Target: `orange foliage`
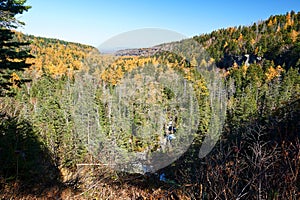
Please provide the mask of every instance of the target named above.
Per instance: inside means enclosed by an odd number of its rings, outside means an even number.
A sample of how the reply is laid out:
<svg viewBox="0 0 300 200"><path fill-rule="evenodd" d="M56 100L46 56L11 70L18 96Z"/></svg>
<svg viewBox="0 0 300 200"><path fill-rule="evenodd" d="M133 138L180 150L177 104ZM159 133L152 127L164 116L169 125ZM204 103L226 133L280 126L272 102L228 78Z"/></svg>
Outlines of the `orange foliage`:
<svg viewBox="0 0 300 200"><path fill-rule="evenodd" d="M74 74L74 71L82 69L84 66L84 61L89 58L89 53L93 51L95 48L90 46L67 42L63 42L58 40L52 39L34 37L30 46L31 50L31 54L35 56L35 58L30 58L25 61L28 63L33 63L33 65L26 71L34 77L38 78L45 72L49 73L54 77L59 77L64 75L71 76Z"/></svg>
<svg viewBox="0 0 300 200"><path fill-rule="evenodd" d="M269 68L265 74L268 82L269 81L270 81L277 77L279 77L282 72L283 72L283 68L282 67L278 65L276 68L276 70L273 66L269 67Z"/></svg>
<svg viewBox="0 0 300 200"><path fill-rule="evenodd" d="M157 63L157 59L148 57L144 58L140 58L136 56L123 56L116 60L111 64L102 72L100 76L103 81L110 83L115 86L123 77L125 73L125 72L129 72L139 67L142 67L149 63Z"/></svg>
<svg viewBox="0 0 300 200"><path fill-rule="evenodd" d="M11 74L10 83L12 83L12 87L15 88L19 87L18 86L18 82L20 81L20 77L14 72Z"/></svg>
<svg viewBox="0 0 300 200"><path fill-rule="evenodd" d="M292 33L291 31L290 36L293 42L295 42L297 40L298 32L294 30L292 30Z"/></svg>
<svg viewBox="0 0 300 200"><path fill-rule="evenodd" d="M284 29L287 29L288 26L293 26L294 22L291 18L291 13L288 13L286 16L286 22L284 26Z"/></svg>
<svg viewBox="0 0 300 200"><path fill-rule="evenodd" d="M267 25L268 27L269 25L269 27L273 25L273 23L272 19L270 19Z"/></svg>

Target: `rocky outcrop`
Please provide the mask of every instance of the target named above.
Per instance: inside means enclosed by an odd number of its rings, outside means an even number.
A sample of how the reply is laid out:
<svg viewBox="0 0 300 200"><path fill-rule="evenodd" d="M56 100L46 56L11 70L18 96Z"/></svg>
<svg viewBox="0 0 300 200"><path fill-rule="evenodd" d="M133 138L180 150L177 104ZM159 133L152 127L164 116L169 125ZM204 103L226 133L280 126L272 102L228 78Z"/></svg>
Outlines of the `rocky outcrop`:
<svg viewBox="0 0 300 200"><path fill-rule="evenodd" d="M143 56L147 57L148 56L152 56L161 50L160 49L159 47L152 47L150 48L142 48L132 49L128 49L120 50L115 53L116 56Z"/></svg>

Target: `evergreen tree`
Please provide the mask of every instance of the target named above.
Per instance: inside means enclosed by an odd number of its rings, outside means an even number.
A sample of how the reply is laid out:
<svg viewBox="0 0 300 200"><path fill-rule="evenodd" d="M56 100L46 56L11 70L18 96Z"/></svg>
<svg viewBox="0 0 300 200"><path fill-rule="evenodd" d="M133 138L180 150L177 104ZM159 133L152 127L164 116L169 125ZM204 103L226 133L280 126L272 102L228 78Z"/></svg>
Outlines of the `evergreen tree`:
<svg viewBox="0 0 300 200"><path fill-rule="evenodd" d="M26 1L24 0L1 0L0 3L0 95L4 95L12 86L18 86L22 81L17 74L12 72L22 71L30 66L30 64L26 63L26 59L32 57L29 52L26 48L27 43L23 42L17 42L14 37L15 33L14 29L24 24L16 19L15 16L22 13L31 7L24 5Z"/></svg>

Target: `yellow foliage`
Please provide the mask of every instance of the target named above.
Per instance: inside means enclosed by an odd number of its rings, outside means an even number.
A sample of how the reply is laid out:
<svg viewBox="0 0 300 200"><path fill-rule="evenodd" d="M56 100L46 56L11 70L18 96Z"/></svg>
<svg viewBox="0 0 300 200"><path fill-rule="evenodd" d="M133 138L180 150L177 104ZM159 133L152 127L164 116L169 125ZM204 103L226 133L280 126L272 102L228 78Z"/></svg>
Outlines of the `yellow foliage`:
<svg viewBox="0 0 300 200"><path fill-rule="evenodd" d="M272 19L270 19L267 25L268 27L269 25L269 27L273 25L273 23Z"/></svg>
<svg viewBox="0 0 300 200"><path fill-rule="evenodd" d="M276 25L277 23L277 18L275 17L274 16L273 25Z"/></svg>
<svg viewBox="0 0 300 200"><path fill-rule="evenodd" d="M149 57L144 58L140 58L136 56L123 56L114 61L106 70L104 70L100 76L102 80L111 83L112 85L116 85L123 77L125 73L125 72L129 72L139 67L144 67L146 64L151 63L157 63L157 60ZM170 66L168 67L171 67L171 63Z"/></svg>
<svg viewBox="0 0 300 200"><path fill-rule="evenodd" d="M284 70L279 64L276 69L279 73L282 73Z"/></svg>
<svg viewBox="0 0 300 200"><path fill-rule="evenodd" d="M228 70L224 72L222 76L225 77L229 76L230 75L230 71Z"/></svg>
<svg viewBox="0 0 300 200"><path fill-rule="evenodd" d="M7 58L7 61L14 62L19 62L24 61L22 59L14 58L15 59Z"/></svg>
<svg viewBox="0 0 300 200"><path fill-rule="evenodd" d="M259 48L257 46L254 51L254 54L257 55L259 50Z"/></svg>
<svg viewBox="0 0 300 200"><path fill-rule="evenodd" d="M209 65L213 64L215 61L215 59L211 57L211 59L210 57L208 64L209 62Z"/></svg>
<svg viewBox="0 0 300 200"><path fill-rule="evenodd" d="M206 96L210 95L209 94L209 92L205 82L203 79L199 79L201 80L196 80L193 85L194 88L196 92L197 90L197 95Z"/></svg>
<svg viewBox="0 0 300 200"><path fill-rule="evenodd" d="M28 63L33 63L33 65L26 71L34 77L38 77L42 75L44 67L50 74L55 77L59 77L63 75L69 75L74 74L74 71L89 67L82 63L88 59L94 59L92 63L99 64L99 58L90 58L90 53L96 49L90 46L73 43L63 43L58 40L54 40L43 38L34 38L30 46L31 50L31 54L33 54L36 58L29 58L25 61Z"/></svg>
<svg viewBox="0 0 300 200"><path fill-rule="evenodd" d="M281 28L280 29L280 25L278 25L276 32L280 32Z"/></svg>
<svg viewBox="0 0 300 200"><path fill-rule="evenodd" d="M241 32L240 35L238 39L239 43L240 42L243 40L243 36Z"/></svg>
<svg viewBox="0 0 300 200"><path fill-rule="evenodd" d="M283 69L279 64L276 68L276 70L273 66L269 67L269 68L265 74L267 78L267 81L270 81L277 77L279 77L282 72L283 72Z"/></svg>
<svg viewBox="0 0 300 200"><path fill-rule="evenodd" d="M193 56L192 60L190 62L191 66L198 66L198 63L195 57Z"/></svg>
<svg viewBox="0 0 300 200"><path fill-rule="evenodd" d="M223 48L226 48L228 45L227 40L223 46Z"/></svg>
<svg viewBox="0 0 300 200"><path fill-rule="evenodd" d="M194 72L194 67L186 67L181 61L180 63L176 62L170 62L162 58L140 57L126 57L121 57L116 60L101 73L100 77L103 81L113 85L117 85L121 80L124 76L124 74L134 69L142 67L150 63L156 65L162 64L168 67L167 71L168 70L175 70L173 69L179 70L184 73L184 78L188 80L192 83L195 90L197 96L200 98L204 96L208 96L209 92L203 79L196 78ZM146 87L148 88L147 92L148 96L146 101L149 103L154 103L160 101L161 93L161 88L160 88L153 84L150 84ZM142 77L139 73L134 76L134 82L142 82ZM203 59L200 65L205 66L207 65L206 61ZM212 64L214 61L213 57L207 62ZM158 72L162 70L162 68L157 68Z"/></svg>
<svg viewBox="0 0 300 200"><path fill-rule="evenodd" d="M230 35L234 34L232 33L236 31L236 28L232 27L229 27L228 30L230 33Z"/></svg>
<svg viewBox="0 0 300 200"><path fill-rule="evenodd" d="M205 67L207 64L206 60L204 59L202 59L200 63L200 67Z"/></svg>
<svg viewBox="0 0 300 200"><path fill-rule="evenodd" d="M233 69L237 69L238 67L238 65L235 61L232 67Z"/></svg>
<svg viewBox="0 0 300 200"><path fill-rule="evenodd" d="M11 75L11 77L9 81L10 81L11 84L12 82L12 87L14 88L18 87L18 83L20 80L20 78L14 71Z"/></svg>
<svg viewBox="0 0 300 200"><path fill-rule="evenodd" d="M292 33L291 31L290 36L293 42L295 42L297 40L298 32L294 30L292 30Z"/></svg>
<svg viewBox="0 0 300 200"><path fill-rule="evenodd" d="M294 22L291 18L291 13L288 13L286 17L286 22L284 26L284 30L285 29L289 26L291 26L295 23Z"/></svg>
<svg viewBox="0 0 300 200"><path fill-rule="evenodd" d="M265 74L267 78L268 81L272 80L273 78L277 76L277 73L274 67L273 66L269 67L269 68Z"/></svg>
<svg viewBox="0 0 300 200"><path fill-rule="evenodd" d="M245 76L247 72L248 66L247 65L243 65L242 68L243 75Z"/></svg>

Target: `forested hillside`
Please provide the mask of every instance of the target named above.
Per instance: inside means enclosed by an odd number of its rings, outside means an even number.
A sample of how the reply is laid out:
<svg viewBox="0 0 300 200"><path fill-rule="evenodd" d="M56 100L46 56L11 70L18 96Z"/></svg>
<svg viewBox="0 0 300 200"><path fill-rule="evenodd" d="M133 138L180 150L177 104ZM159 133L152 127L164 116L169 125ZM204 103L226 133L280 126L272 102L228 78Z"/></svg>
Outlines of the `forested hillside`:
<svg viewBox="0 0 300 200"><path fill-rule="evenodd" d="M299 15L293 11L284 15L271 16L268 20L252 24L254 25L243 27L232 27L215 31L209 34L193 37L198 41L209 51L210 55L216 59L216 61L220 67L228 67L232 66L234 61L238 62L241 58L241 55L249 54L252 62L253 62L258 58L263 58L270 61L273 61L275 66L279 65L286 69L293 67L299 67L299 37L298 37L300 28L299 21Z"/></svg>
<svg viewBox="0 0 300 200"><path fill-rule="evenodd" d="M29 70L31 73L36 73L30 75L36 78L41 77L44 73L48 73L58 77L65 75L71 76L75 71L81 69L83 60L89 56L87 55L97 48L86 45L58 40L59 39L53 39L31 36L33 35L25 35L17 31L17 40L30 42L31 54L35 57L26 61L29 63L34 63Z"/></svg>
<svg viewBox="0 0 300 200"><path fill-rule="evenodd" d="M17 71L11 74L11 89L15 96L4 96L0 98L0 198L26 198L43 197L66 198L71 197L85 199L94 198L107 199L298 199L300 194L300 120L300 77L299 73L300 61L300 14L292 11L284 15L277 15L249 26L230 27L177 42L159 45L151 49L122 51L116 56L99 54L96 48L86 45L16 33L14 40L20 42L30 42L30 53L35 57L25 60L32 65L23 71ZM186 88L177 88L173 86L162 87L158 84L143 85L143 80L138 72L150 67L147 73L171 83L175 82L169 74L178 74L190 85L196 98L199 123L196 129L193 141L185 153L178 159L155 173L132 174L107 168L109 150L105 149L105 142L114 143L122 152L155 153L160 149L160 140L165 137L164 129L159 126L159 122L153 125L148 120L158 118L152 109L159 105L165 109L165 114L159 117L166 121L172 116L178 127L176 135L177 139L185 140L183 121L189 118L184 111L178 109L175 91ZM114 106L119 107L121 103L111 104L108 99L132 92L118 90L123 80L127 80L128 73L133 81L125 84L136 84L140 86L128 100L127 118L120 114L113 118ZM217 144L205 158L199 158L199 150L205 137L218 125L223 125L222 134ZM222 123L222 115L219 119L216 114L225 96L226 104L226 120ZM89 139L99 133L100 141L96 145L101 155L90 151L95 144ZM202 73L203 68L214 72L215 80L208 79L209 73ZM154 129L158 131L152 135L143 134ZM131 120L129 125L123 118ZM174 139L174 145L180 146ZM113 126L117 122L121 124Z"/></svg>

